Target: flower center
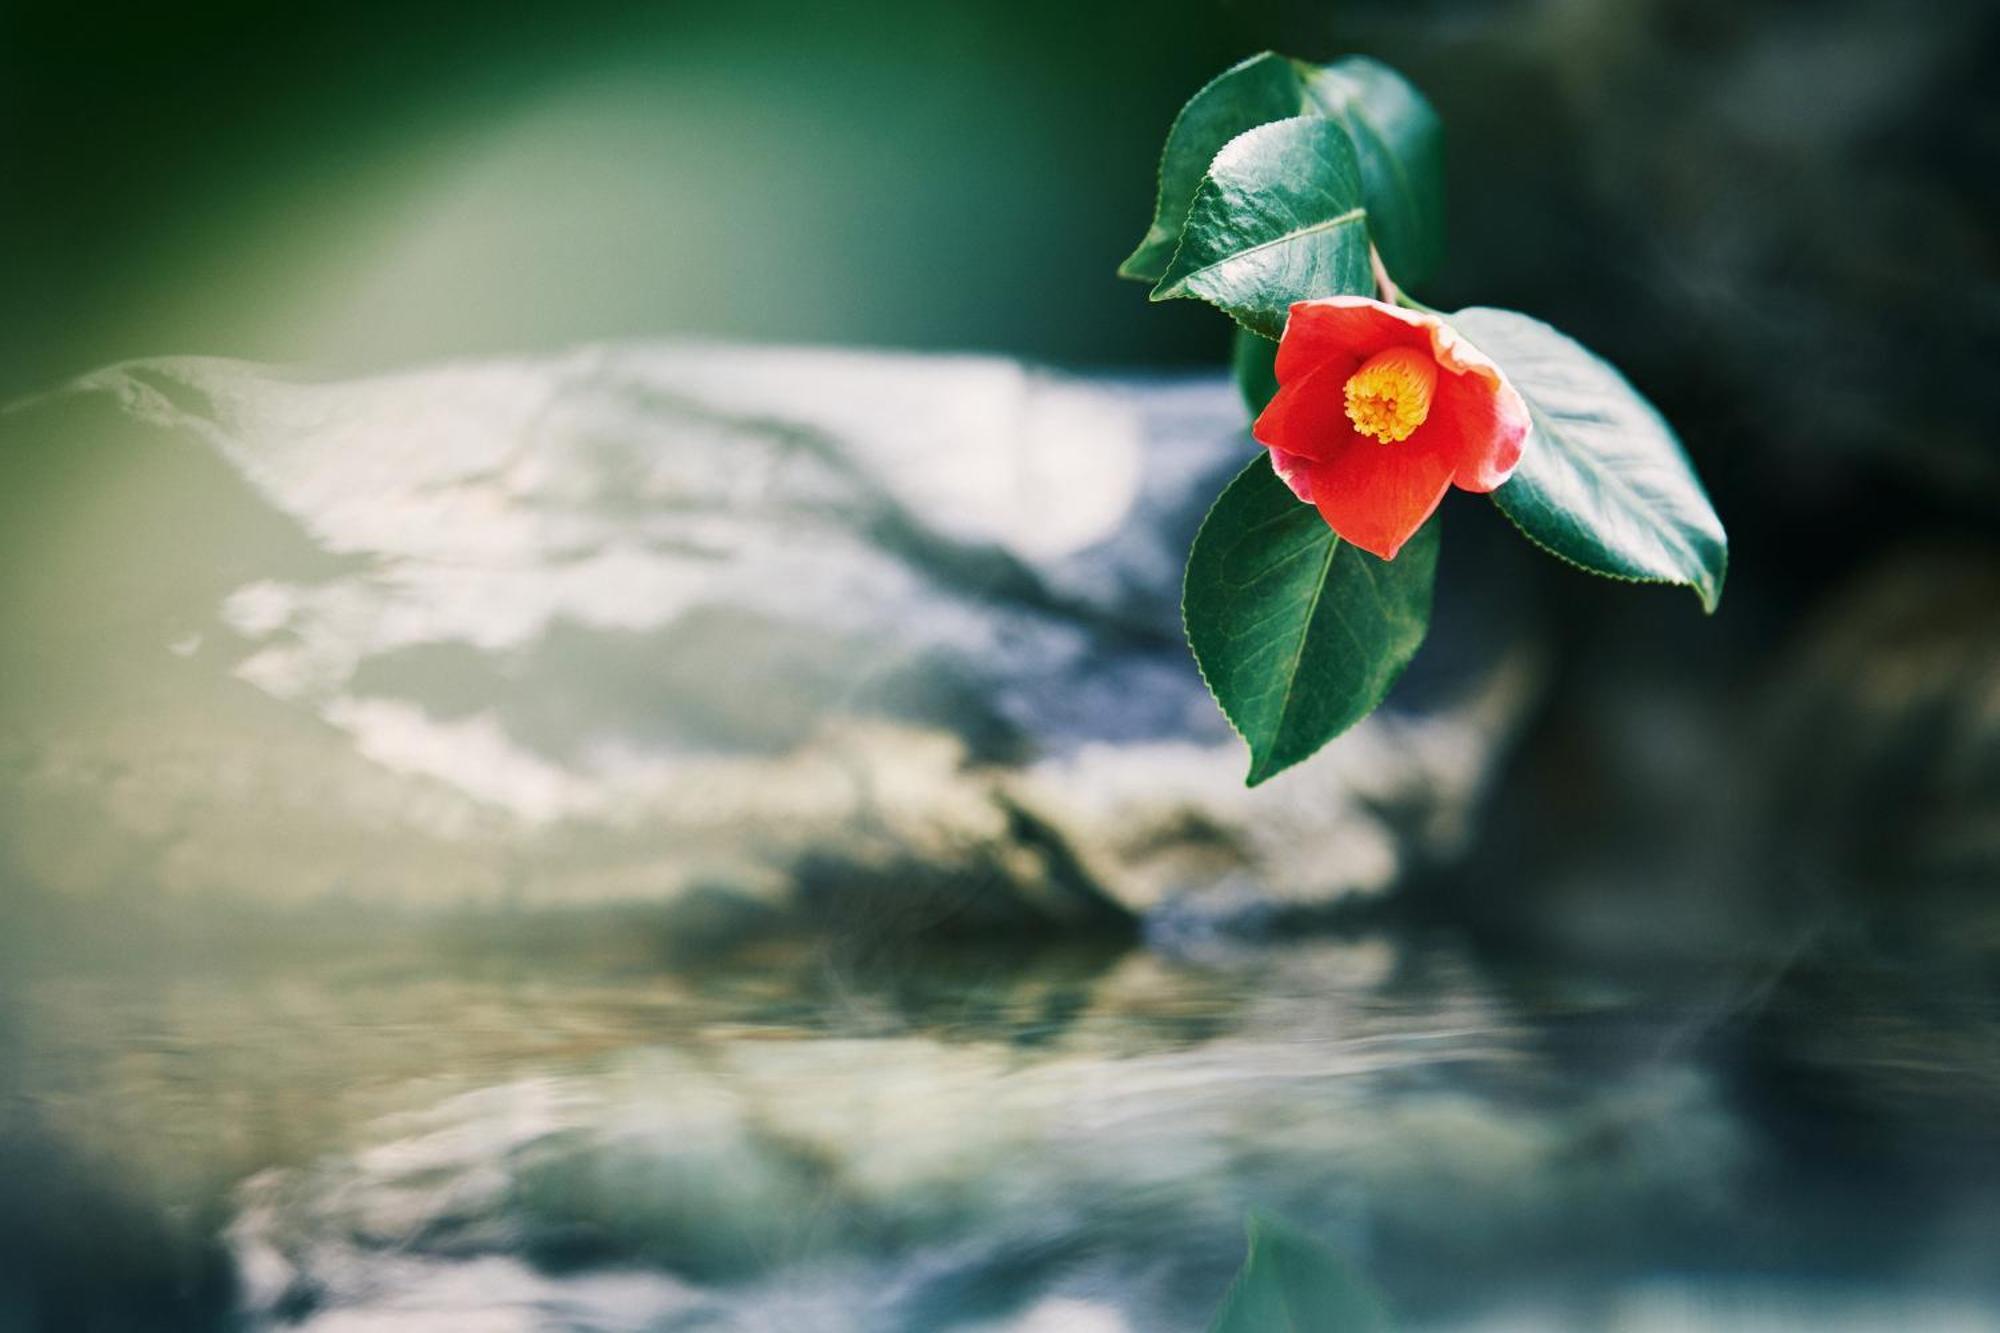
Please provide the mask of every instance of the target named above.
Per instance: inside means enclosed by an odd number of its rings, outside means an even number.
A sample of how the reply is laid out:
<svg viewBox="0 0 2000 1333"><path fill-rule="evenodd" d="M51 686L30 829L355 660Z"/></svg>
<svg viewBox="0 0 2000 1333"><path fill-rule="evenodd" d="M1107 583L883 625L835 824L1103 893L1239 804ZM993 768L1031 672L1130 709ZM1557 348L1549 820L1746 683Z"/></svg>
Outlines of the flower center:
<svg viewBox="0 0 2000 1333"><path fill-rule="evenodd" d="M1358 432L1385 444L1406 440L1428 417L1437 378L1437 362L1425 351L1410 347L1393 347L1378 353L1362 364L1348 379L1345 388L1345 411Z"/></svg>

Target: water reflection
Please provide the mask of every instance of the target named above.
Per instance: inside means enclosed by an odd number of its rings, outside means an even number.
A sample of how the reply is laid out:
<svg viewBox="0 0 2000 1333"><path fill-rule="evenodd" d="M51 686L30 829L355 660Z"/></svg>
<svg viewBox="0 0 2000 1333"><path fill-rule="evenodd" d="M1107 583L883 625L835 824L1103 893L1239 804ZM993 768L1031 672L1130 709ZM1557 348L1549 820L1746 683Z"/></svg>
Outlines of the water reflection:
<svg viewBox="0 0 2000 1333"><path fill-rule="evenodd" d="M1910 1009L1895 1067L1878 1044L1848 1065L1793 1032L1782 987L1747 1021L1714 1022L1714 977L1646 986L1537 972L1529 994L1461 939L1379 933L1191 961L1109 944L1033 953L772 941L703 968L645 965L643 951L463 949L449 959L416 940L351 956L183 973L64 974L21 983L7 1054L6 1218L64 1217L14 1245L1 1327L222 1327L347 1329L1148 1330L1200 1329L1240 1259L1242 1216L1253 1205L1296 1219L1356 1259L1416 1328L1987 1328L1999 1220L1990 1128L1976 1125L1992 1056L1962 1066L1964 1027L1932 1043ZM1929 1099L1899 1117L1893 1093L1915 1078ZM1781 1057L1788 1072L1789 1104L1766 1086ZM1822 1136L1801 1140L1788 1121L1809 1111ZM1900 993L1876 976L1877 1014ZM1797 1076L1805 1061L1845 1092ZM1845 1117L1798 1102L1827 1094Z"/></svg>

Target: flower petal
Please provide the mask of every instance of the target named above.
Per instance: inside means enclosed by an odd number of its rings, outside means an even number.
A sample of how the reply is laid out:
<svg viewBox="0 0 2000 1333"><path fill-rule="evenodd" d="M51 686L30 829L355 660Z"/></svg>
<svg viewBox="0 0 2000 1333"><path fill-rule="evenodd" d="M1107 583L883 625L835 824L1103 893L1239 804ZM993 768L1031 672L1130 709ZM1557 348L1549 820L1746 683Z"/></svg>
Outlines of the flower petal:
<svg viewBox="0 0 2000 1333"><path fill-rule="evenodd" d="M1421 443L1423 432L1398 445L1383 445L1357 436L1326 458L1307 461L1302 470L1314 504L1330 527L1343 539L1385 560L1393 559L1404 544L1437 508L1453 478L1453 460L1442 449Z"/></svg>
<svg viewBox="0 0 2000 1333"><path fill-rule="evenodd" d="M1300 500L1312 504L1313 496L1309 475L1312 465L1311 460L1274 447L1269 449L1273 469Z"/></svg>
<svg viewBox="0 0 2000 1333"><path fill-rule="evenodd" d="M1271 450L1273 466L1297 496L1312 503L1340 537L1389 560L1435 510L1449 486L1491 492L1512 474L1531 426L1524 400L1494 363L1435 314L1392 306L1368 297L1338 296L1293 304L1274 364L1280 388L1252 427L1255 438ZM1428 418L1406 441L1386 445L1360 435L1346 414L1346 381L1367 358L1397 346L1422 348L1436 361L1440 371Z"/></svg>
<svg viewBox="0 0 2000 1333"><path fill-rule="evenodd" d="M1495 370L1495 381L1474 369L1462 375L1440 376L1431 416L1417 434L1433 436L1432 445L1454 461L1453 484L1468 491L1489 492L1507 481L1517 465L1532 423L1527 406L1518 391Z"/></svg>
<svg viewBox="0 0 2000 1333"><path fill-rule="evenodd" d="M1531 424L1525 402L1495 364L1440 317L1359 296L1337 296L1293 304L1275 365L1282 393L1291 388L1299 401L1288 402L1267 435L1262 418L1256 433L1260 441L1314 457L1342 434L1327 421L1332 409L1345 403L1320 376L1338 369L1341 383L1362 360L1390 346L1427 346L1442 371L1427 431L1441 435L1455 461L1453 483L1471 491L1492 491L1511 476Z"/></svg>
<svg viewBox="0 0 2000 1333"><path fill-rule="evenodd" d="M1362 296L1336 296L1292 304L1274 365L1280 383L1307 375L1333 361L1353 357L1347 373L1370 355L1394 345L1418 346L1435 345L1429 325L1436 320L1419 312L1408 311Z"/></svg>
<svg viewBox="0 0 2000 1333"><path fill-rule="evenodd" d="M1359 358L1348 352L1336 352L1316 367L1293 373L1288 381L1281 379L1280 388L1252 426L1252 435L1260 444L1309 459L1324 457L1358 436L1345 410L1344 383L1359 364Z"/></svg>

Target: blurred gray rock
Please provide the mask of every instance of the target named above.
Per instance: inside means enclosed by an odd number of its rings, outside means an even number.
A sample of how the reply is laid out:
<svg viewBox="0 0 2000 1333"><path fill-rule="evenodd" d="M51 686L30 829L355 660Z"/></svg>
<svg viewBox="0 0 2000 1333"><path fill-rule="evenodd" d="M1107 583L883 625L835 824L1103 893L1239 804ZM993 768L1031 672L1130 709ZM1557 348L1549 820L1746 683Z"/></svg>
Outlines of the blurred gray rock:
<svg viewBox="0 0 2000 1333"><path fill-rule="evenodd" d="M11 895L68 903L562 907L700 899L768 913L805 905L922 927L1112 922L1174 902L1321 904L1386 889L1415 861L1450 856L1523 692L1523 672L1496 657L1421 714L1388 709L1300 769L1252 793L1240 784L1245 756L1204 693L1177 632L1178 569L1204 504L1247 457L1240 406L1223 380L1089 382L990 359L630 345L328 383L222 360L170 359L111 367L0 415L0 844Z"/></svg>

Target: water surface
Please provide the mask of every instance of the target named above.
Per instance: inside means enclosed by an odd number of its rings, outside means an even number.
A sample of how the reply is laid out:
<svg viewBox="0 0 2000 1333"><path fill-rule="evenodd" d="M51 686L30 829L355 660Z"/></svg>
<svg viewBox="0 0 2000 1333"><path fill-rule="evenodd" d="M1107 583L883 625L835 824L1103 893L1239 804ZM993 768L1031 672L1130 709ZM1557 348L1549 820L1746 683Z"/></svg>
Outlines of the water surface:
<svg viewBox="0 0 2000 1333"><path fill-rule="evenodd" d="M1241 1258L1244 1215L1259 1207L1319 1236L1377 1284L1410 1329L1994 1329L2000 1205L1993 1164L1994 1006L1979 995L1941 1006L1916 977L1809 957L1768 973L1615 978L1499 956L1452 933L1387 929L1272 947L1179 940L1172 949L1104 943L1051 948L773 942L703 966L663 964L643 938L442 946L430 937L294 956L37 970L14 986L5 1051L7 1240L0 1327L442 1330L1201 1330Z"/></svg>

